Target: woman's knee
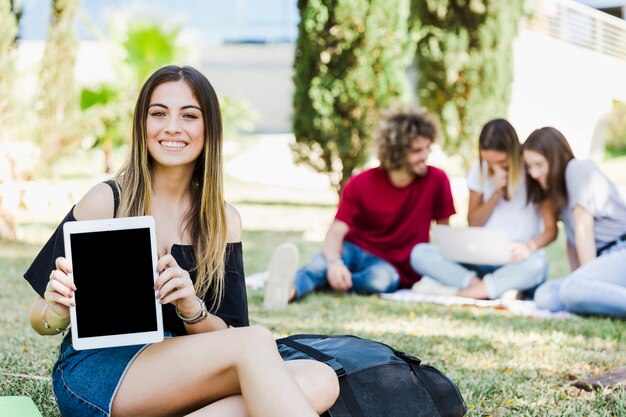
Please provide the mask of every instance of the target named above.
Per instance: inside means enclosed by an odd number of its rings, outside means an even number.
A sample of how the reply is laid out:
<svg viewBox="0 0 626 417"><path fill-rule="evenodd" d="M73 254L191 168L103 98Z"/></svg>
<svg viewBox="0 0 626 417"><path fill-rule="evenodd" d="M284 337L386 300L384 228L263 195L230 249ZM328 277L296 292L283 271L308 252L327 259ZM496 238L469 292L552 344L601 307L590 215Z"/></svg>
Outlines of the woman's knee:
<svg viewBox="0 0 626 417"><path fill-rule="evenodd" d="M547 274L548 264L547 257L534 254L527 259L528 267L533 276L539 277L539 281L545 280Z"/></svg>
<svg viewBox="0 0 626 417"><path fill-rule="evenodd" d="M534 302L539 308L546 309L553 312L565 310L565 306L560 296L560 289L561 281L552 281L543 284L536 289L534 296Z"/></svg>
<svg viewBox="0 0 626 417"><path fill-rule="evenodd" d="M275 346L275 339L271 331L265 327L260 325L253 325L249 326L240 328L246 333L247 338L253 339L261 345L270 345Z"/></svg>
<svg viewBox="0 0 626 417"><path fill-rule="evenodd" d="M286 362L292 366L295 377L312 406L319 413L326 411L334 404L339 395L340 388L337 376L334 370L327 365L320 362L308 360Z"/></svg>
<svg viewBox="0 0 626 417"><path fill-rule="evenodd" d="M586 295L582 288L584 284L580 278L574 277L569 277L563 281L560 287L559 292L560 297L565 305L570 309L575 311L580 304L584 303Z"/></svg>
<svg viewBox="0 0 626 417"><path fill-rule="evenodd" d="M270 330L263 326L259 325L253 325L227 330L231 333L232 338L225 350L235 353L238 358L247 358L251 352L256 356L267 350L277 351L277 346L273 335Z"/></svg>

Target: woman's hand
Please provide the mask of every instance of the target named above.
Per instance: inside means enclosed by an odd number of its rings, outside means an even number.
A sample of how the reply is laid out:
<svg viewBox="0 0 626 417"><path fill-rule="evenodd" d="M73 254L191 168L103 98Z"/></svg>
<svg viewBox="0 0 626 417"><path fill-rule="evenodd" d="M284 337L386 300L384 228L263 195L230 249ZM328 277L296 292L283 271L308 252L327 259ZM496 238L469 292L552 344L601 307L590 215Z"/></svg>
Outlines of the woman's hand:
<svg viewBox="0 0 626 417"><path fill-rule="evenodd" d="M494 186L503 198L508 200L509 196L507 191L508 177L508 171L502 168L498 167L494 167L493 172L493 182Z"/></svg>
<svg viewBox="0 0 626 417"><path fill-rule="evenodd" d="M157 272L159 275L155 284L154 288L158 291L156 296L162 305L170 303L176 306L183 316L188 317L194 317L198 312L199 304L196 298L195 288L188 272L178 266L176 261L170 253L160 258L157 264Z"/></svg>
<svg viewBox="0 0 626 417"><path fill-rule="evenodd" d="M66 319L70 318L69 307L75 305L74 300L74 291L77 290L72 278L68 275L72 272L70 262L65 257L60 257L55 260L55 265L56 269L51 271L44 295L44 299L49 308L61 318Z"/></svg>
<svg viewBox="0 0 626 417"><path fill-rule="evenodd" d="M529 244L522 242L515 242L510 244L509 248L511 253L511 257L513 262L520 262L528 258L533 251Z"/></svg>

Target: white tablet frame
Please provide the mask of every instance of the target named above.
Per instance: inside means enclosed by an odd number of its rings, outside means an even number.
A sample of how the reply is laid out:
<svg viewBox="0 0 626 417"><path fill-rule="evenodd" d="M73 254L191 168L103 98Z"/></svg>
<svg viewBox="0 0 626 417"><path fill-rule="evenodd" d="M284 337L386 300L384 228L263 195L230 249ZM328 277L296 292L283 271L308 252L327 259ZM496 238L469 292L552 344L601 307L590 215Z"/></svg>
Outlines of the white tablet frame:
<svg viewBox="0 0 626 417"><path fill-rule="evenodd" d="M87 220L66 222L63 226L65 251L65 256L71 265L72 261L71 235L92 232L101 232L140 228L149 230L152 259L152 265L153 281L155 282L158 276L156 271L158 256L156 242L155 222L153 216L135 216L128 217L92 220ZM76 306L70 307L71 330L73 347L77 350L152 343L163 341L164 337L162 314L162 307L157 298L155 290L154 304L156 315L157 327L155 331L88 337L78 337L78 324Z"/></svg>

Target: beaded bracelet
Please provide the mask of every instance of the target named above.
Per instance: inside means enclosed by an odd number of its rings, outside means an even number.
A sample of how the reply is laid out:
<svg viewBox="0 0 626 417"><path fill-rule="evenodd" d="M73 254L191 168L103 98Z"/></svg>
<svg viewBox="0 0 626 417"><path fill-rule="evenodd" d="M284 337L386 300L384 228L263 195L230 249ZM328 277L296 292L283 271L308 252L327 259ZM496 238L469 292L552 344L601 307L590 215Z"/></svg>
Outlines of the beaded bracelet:
<svg viewBox="0 0 626 417"><path fill-rule="evenodd" d="M43 327L46 329L50 329L52 327L47 320L46 321L45 314L46 310L50 307L48 303L46 303L41 313L41 318L43 323ZM64 332L69 328L70 324L69 322L68 325L63 329L56 327L55 326L55 330L59 332L59 333Z"/></svg>
<svg viewBox="0 0 626 417"><path fill-rule="evenodd" d="M194 316L189 318L183 316L177 306L175 308L177 316L186 324L195 324L202 321L208 317L208 312L205 304L203 300L196 296L196 300L197 299L201 307L200 311Z"/></svg>

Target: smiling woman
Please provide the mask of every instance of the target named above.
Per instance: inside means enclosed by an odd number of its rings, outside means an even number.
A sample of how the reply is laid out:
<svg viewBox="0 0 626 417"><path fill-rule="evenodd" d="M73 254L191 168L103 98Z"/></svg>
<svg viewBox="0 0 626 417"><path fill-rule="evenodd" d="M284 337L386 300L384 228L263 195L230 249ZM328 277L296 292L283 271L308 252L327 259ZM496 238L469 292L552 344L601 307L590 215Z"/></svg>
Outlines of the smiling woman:
<svg viewBox="0 0 626 417"><path fill-rule="evenodd" d="M563 279L546 283L537 289L535 301L539 306L554 311L565 310L576 313L626 317L626 209L626 205L616 187L592 161L576 159L567 140L560 131L552 127L543 127L532 132L523 145L523 156L528 169L528 194L530 203L548 201L558 210L559 219L563 222L567 238L567 251L572 273Z"/></svg>
<svg viewBox="0 0 626 417"><path fill-rule="evenodd" d="M159 85L154 91L150 100L146 129L148 148L156 166L180 165L188 163L195 163L202 150L204 143L204 122L200 106L195 98L191 89L184 80L170 82Z"/></svg>
<svg viewBox="0 0 626 417"><path fill-rule="evenodd" d="M73 207L63 221L152 215L156 222L158 260L155 296L163 306L163 317L166 339L161 343L86 350L74 350L70 333L65 336L52 375L55 397L64 416L194 415L201 416L313 416L326 410L333 404L338 394L337 377L330 367L313 361L283 362L271 332L259 326L249 326L241 240L241 220L236 209L224 201L222 166L222 126L217 95L204 75L190 67L167 66L155 71L142 88L135 108L131 149L128 160L114 179L95 186ZM75 305L74 291L80 291L72 280L72 266L64 256L62 224L39 254L24 276L38 293L30 313L31 326L41 335L56 335L68 326L70 307ZM123 287L110 288L102 282L102 293L110 309L133 308L116 303L116 294L124 291ZM115 265L115 247L102 254L102 263L113 261L109 268L113 273L123 265Z"/></svg>

